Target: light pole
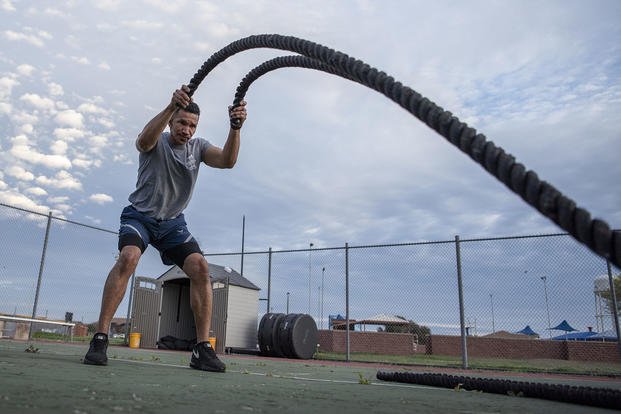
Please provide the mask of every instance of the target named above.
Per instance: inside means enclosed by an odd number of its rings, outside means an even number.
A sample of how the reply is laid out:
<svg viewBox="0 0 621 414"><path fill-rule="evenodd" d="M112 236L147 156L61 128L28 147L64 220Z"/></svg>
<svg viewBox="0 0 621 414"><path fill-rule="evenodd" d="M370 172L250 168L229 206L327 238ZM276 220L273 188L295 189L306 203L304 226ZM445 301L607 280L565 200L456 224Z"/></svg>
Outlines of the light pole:
<svg viewBox="0 0 621 414"><path fill-rule="evenodd" d="M492 320L492 328L494 334L495 332L495 324L494 309L493 294L490 293L491 310Z"/></svg>
<svg viewBox="0 0 621 414"><path fill-rule="evenodd" d="M324 304L324 283L325 267L323 267L322 270L321 290L321 298L320 317L320 329L323 329L323 324Z"/></svg>
<svg viewBox="0 0 621 414"><path fill-rule="evenodd" d="M311 261L312 248L315 244L311 243L309 245L309 270L308 291L308 313L310 316L311 312L311 272L312 268Z"/></svg>
<svg viewBox="0 0 621 414"><path fill-rule="evenodd" d="M542 276L540 277L544 284L544 291L546 308L547 318L547 324L548 328L549 338L551 338L551 331L550 316L548 299L547 288L547 278L546 276Z"/></svg>

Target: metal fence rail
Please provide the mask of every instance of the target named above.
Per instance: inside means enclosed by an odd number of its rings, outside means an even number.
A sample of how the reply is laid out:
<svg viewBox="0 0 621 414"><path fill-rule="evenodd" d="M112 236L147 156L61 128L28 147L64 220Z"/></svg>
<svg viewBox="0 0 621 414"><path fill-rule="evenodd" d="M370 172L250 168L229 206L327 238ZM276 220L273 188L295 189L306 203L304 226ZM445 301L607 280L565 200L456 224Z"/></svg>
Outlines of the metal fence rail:
<svg viewBox="0 0 621 414"><path fill-rule="evenodd" d="M243 270L243 276L261 288L262 305L257 320L266 312L303 313L313 317L320 332L320 352L349 360L357 355L388 356L452 355L459 357L463 366L468 367L470 358L542 358L552 360L579 358L588 361L617 362L621 374L621 355L618 342L610 342L619 332L614 280L621 280L620 271L564 233L494 238L456 238L439 241L379 245L320 247L310 244L306 249L221 253L206 254L208 262ZM102 287L107 273L116 259L116 232L44 214L0 204L0 221L3 231L0 240L0 314L61 321L70 312L74 322L91 323L97 320ZM155 278L166 271L155 253L142 259L137 275ZM128 293L117 313L123 319L130 304ZM558 340L563 334L567 340L577 336L580 341ZM585 341L596 334L602 337L597 341ZM602 343L614 348L602 351ZM530 330L536 335L517 334Z"/></svg>

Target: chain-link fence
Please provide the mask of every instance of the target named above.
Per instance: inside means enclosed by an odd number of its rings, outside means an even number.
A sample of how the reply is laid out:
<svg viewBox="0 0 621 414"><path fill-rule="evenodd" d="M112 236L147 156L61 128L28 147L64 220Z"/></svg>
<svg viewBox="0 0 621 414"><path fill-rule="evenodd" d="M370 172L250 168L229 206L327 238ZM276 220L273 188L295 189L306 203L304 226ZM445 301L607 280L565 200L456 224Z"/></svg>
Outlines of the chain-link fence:
<svg viewBox="0 0 621 414"><path fill-rule="evenodd" d="M487 360L546 362L548 368L561 367L569 361L603 364L621 373L621 355L618 344L615 287L621 287L620 271L565 234L477 239L456 238L443 241L384 245L320 248L311 244L307 249L207 254L209 262L241 271L244 277L261 288L257 323L265 313L308 314L315 320L319 333L319 356L324 358L359 359L404 363L433 363L441 358L466 366L478 365ZM116 255L116 232L0 204L3 234L0 240L0 317L21 317L64 321L71 314L73 322L92 323L97 319L103 283ZM137 274L154 278L165 271L153 252L141 261ZM116 315L123 324L129 313L129 290ZM8 318L2 326L4 336L11 336Z"/></svg>

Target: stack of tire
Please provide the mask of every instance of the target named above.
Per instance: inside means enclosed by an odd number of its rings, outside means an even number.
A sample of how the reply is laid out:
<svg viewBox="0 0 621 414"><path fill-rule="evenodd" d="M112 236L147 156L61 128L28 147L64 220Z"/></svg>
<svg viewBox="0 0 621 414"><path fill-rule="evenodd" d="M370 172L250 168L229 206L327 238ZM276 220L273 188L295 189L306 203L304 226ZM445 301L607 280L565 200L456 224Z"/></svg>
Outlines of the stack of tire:
<svg viewBox="0 0 621 414"><path fill-rule="evenodd" d="M313 318L306 314L296 314L266 313L260 321L258 332L258 338L259 348L263 356L304 359L308 359L312 358L316 351L318 336L318 332L316 324Z"/></svg>

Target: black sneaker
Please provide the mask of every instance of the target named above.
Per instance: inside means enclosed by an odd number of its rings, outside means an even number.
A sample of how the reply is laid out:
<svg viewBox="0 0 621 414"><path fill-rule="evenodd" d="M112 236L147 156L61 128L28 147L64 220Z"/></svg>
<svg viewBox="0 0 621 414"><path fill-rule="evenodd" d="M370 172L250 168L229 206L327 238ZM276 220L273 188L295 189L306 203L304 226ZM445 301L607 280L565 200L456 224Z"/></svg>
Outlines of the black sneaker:
<svg viewBox="0 0 621 414"><path fill-rule="evenodd" d="M90 342L90 346L88 351L83 360L84 364L97 365L107 365L107 357L106 353L108 345L108 335L103 333L96 333Z"/></svg>
<svg viewBox="0 0 621 414"><path fill-rule="evenodd" d="M193 347L190 367L201 370L215 372L225 372L226 367L224 363L219 360L214 350L209 342L202 342L197 344Z"/></svg>

